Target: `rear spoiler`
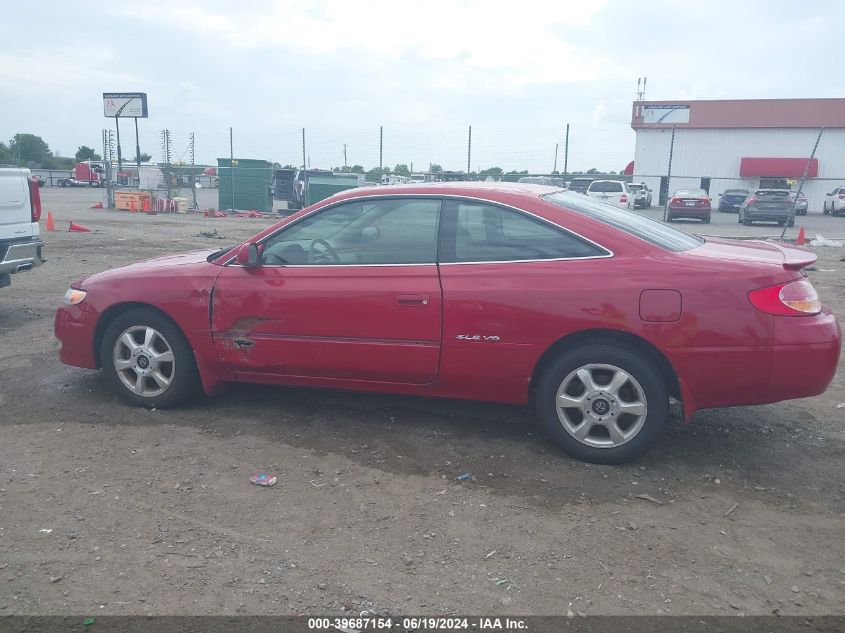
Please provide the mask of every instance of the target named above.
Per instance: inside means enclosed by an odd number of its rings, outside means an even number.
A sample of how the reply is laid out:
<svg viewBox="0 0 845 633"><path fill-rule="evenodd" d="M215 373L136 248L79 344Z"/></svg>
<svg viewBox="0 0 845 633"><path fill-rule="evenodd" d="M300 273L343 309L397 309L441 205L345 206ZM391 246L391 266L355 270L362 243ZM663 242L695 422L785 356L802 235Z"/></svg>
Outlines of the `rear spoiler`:
<svg viewBox="0 0 845 633"><path fill-rule="evenodd" d="M768 244L778 249L783 255L784 260L783 263L784 268L791 270L799 270L816 262L818 256L810 250L781 242L768 242Z"/></svg>

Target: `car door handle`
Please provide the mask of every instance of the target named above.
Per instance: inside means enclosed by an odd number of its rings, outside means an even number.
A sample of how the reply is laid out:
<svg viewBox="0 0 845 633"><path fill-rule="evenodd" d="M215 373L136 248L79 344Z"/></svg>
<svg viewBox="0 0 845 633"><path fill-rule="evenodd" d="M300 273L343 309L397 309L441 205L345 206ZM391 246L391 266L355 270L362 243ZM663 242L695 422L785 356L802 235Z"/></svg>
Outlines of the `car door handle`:
<svg viewBox="0 0 845 633"><path fill-rule="evenodd" d="M409 295L404 294L396 296L396 304L400 306L419 306L428 305L429 301L429 296L425 295Z"/></svg>

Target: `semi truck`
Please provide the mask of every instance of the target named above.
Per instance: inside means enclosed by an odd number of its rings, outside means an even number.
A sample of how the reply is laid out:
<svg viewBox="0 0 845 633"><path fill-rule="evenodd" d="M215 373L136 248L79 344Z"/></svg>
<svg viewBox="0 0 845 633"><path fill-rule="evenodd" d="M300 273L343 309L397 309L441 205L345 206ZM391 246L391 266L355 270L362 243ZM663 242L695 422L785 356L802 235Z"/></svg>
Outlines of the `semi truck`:
<svg viewBox="0 0 845 633"><path fill-rule="evenodd" d="M103 187L106 181L106 176L104 167L102 162L96 161L80 161L75 164L71 172L71 177L57 180L57 185L64 187L79 187L83 186L92 187Z"/></svg>

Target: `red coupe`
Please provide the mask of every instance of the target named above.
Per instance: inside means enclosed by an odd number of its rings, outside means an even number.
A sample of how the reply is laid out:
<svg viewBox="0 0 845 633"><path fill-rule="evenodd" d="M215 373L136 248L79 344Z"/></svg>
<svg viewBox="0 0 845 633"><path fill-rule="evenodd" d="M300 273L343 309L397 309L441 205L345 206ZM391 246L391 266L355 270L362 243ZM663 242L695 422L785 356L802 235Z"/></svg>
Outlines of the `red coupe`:
<svg viewBox="0 0 845 633"><path fill-rule="evenodd" d="M201 390L210 395L227 383L244 382L335 388L534 404L539 418L557 444L573 456L594 462L617 463L638 457L654 443L668 420L670 397L681 401L687 421L701 408L767 403L822 394L834 376L840 351L840 331L834 315L824 307L801 269L817 259L811 252L782 243L703 239L574 193L538 185L453 183L348 190L288 217L235 248L165 257L93 275L72 285L54 321L63 363L100 369L123 400L139 406L173 407Z"/></svg>

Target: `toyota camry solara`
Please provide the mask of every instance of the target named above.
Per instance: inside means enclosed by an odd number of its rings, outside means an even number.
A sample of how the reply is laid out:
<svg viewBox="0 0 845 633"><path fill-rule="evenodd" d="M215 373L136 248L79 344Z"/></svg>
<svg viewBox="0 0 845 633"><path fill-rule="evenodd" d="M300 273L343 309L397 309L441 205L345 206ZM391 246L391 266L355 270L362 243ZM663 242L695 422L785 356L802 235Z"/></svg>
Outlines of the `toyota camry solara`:
<svg viewBox="0 0 845 633"><path fill-rule="evenodd" d="M840 331L834 315L824 307L801 269L817 259L811 252L782 243L699 238L577 194L537 185L456 183L367 188L345 191L279 222L237 247L160 258L93 275L72 285L54 321L63 363L100 369L116 392L131 405L172 408L201 390L210 395L227 383L244 382L359 390L533 404L540 421L560 448L581 459L614 464L640 456L655 442L668 420L670 397L681 401L687 421L701 408L759 404L822 394L833 378L840 351Z"/></svg>

